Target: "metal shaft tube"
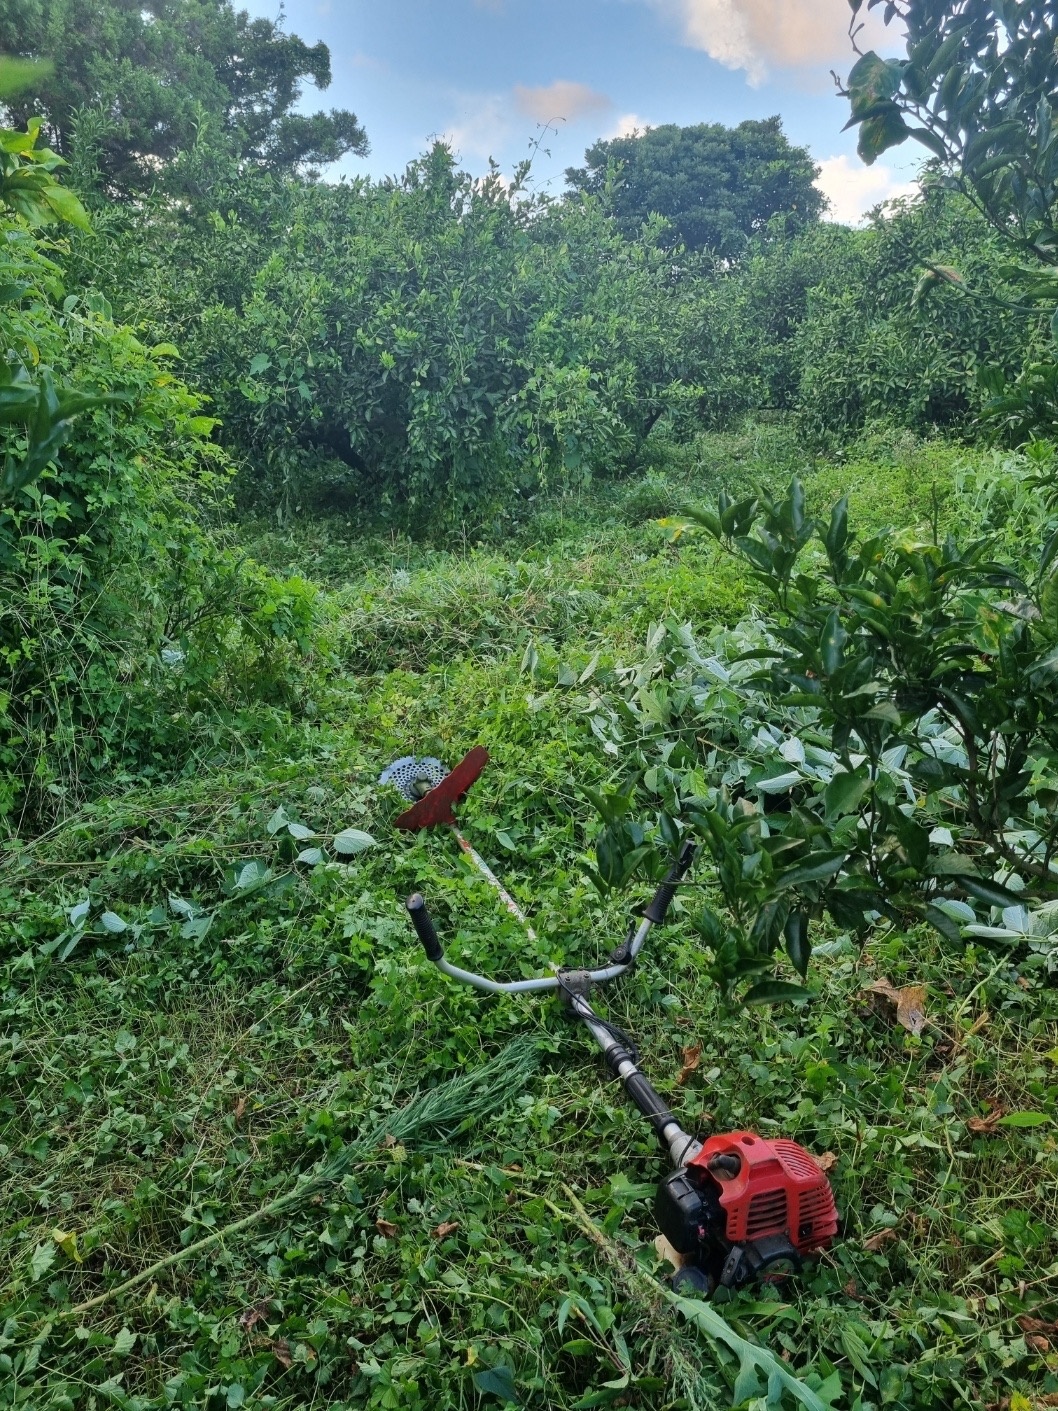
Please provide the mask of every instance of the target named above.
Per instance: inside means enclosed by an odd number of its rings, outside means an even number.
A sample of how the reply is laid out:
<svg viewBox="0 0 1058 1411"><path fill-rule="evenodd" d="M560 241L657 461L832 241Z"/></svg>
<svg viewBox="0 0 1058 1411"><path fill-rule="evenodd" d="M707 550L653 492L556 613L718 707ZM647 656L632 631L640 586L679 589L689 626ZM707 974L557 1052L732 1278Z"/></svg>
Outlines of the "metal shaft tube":
<svg viewBox="0 0 1058 1411"><path fill-rule="evenodd" d="M621 1082L630 1099L651 1124L663 1146L667 1149L676 1168L684 1166L702 1150L702 1143L681 1128L676 1118L638 1067L624 1045L603 1022L582 996L572 996L569 1007L585 1024L603 1053L611 1069Z"/></svg>
<svg viewBox="0 0 1058 1411"><path fill-rule="evenodd" d="M518 904L506 889L486 862L456 826L452 824L452 830L460 848L476 868L497 892L509 913L521 923L530 939L535 940L536 934L524 913Z"/></svg>

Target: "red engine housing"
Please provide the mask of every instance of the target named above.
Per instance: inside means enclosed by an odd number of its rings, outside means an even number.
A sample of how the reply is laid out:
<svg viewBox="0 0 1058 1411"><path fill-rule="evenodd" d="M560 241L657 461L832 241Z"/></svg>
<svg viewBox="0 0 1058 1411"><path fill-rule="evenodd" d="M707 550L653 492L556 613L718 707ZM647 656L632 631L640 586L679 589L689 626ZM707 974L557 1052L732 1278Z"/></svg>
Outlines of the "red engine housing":
<svg viewBox="0 0 1058 1411"><path fill-rule="evenodd" d="M785 1235L800 1254L809 1254L826 1247L838 1232L838 1214L827 1176L810 1153L796 1143L786 1139L768 1140L748 1131L711 1136L687 1169L700 1168L719 1188L719 1202L726 1218L726 1239L733 1245L745 1245L770 1236ZM739 1162L717 1162L717 1156L737 1157ZM733 1175L727 1168L738 1169Z"/></svg>

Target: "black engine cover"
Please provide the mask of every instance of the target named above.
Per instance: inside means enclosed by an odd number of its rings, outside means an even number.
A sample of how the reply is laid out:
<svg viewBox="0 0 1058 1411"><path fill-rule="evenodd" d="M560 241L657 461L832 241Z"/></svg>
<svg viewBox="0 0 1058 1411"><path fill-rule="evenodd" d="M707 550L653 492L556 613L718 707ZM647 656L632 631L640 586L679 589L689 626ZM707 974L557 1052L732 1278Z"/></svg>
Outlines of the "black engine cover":
<svg viewBox="0 0 1058 1411"><path fill-rule="evenodd" d="M723 1214L714 1191L695 1182L685 1169L669 1173L658 1185L655 1201L655 1218L662 1233L677 1252L684 1255L700 1256L704 1248L724 1230Z"/></svg>

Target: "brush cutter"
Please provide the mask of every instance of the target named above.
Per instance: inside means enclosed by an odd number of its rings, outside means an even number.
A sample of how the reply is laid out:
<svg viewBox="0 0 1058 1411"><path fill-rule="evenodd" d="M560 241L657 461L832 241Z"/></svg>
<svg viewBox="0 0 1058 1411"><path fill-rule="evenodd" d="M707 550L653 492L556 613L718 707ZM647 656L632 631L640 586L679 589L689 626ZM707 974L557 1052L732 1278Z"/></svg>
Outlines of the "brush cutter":
<svg viewBox="0 0 1058 1411"><path fill-rule="evenodd" d="M536 940L535 933L521 909L480 855L460 831L452 809L454 803L464 796L489 761L488 752L481 746L471 750L454 770L447 772L439 760L429 757L421 759L409 756L396 760L383 771L379 783L392 785L414 805L395 820L395 827L409 832L436 826L449 826L464 854L499 895L507 909L524 927L530 939Z"/></svg>
<svg viewBox="0 0 1058 1411"><path fill-rule="evenodd" d="M449 963L421 893L414 894L405 902L409 918L428 959L447 977L488 993L517 994L556 991L567 1013L584 1024L631 1100L652 1127L675 1168L658 1184L654 1211L659 1228L683 1262L672 1281L680 1291L710 1295L717 1287L735 1288L755 1280L775 1280L800 1272L804 1258L827 1247L837 1232L837 1213L828 1178L810 1153L789 1139L767 1139L748 1131L734 1131L701 1140L685 1131L639 1068L636 1046L629 1036L599 1015L590 1004L591 989L627 973L634 965L653 926L663 922L677 889L694 860L695 846L688 842L608 963L594 970L561 969L551 976L500 982ZM448 775L438 761L405 759L390 767L388 780L417 802L396 821L399 828L414 829L442 824L455 828L452 806L479 776L489 756L479 747ZM459 834L461 844L518 917L521 913L489 869Z"/></svg>

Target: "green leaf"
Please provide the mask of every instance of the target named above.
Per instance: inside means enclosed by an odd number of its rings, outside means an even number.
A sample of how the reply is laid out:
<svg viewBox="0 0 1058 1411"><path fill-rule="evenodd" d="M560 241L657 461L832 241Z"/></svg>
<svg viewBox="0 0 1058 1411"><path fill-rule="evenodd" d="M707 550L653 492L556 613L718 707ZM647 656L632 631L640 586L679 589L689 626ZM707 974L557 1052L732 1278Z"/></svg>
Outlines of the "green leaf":
<svg viewBox="0 0 1058 1411"><path fill-rule="evenodd" d="M843 497L834 505L824 542L831 562L838 560L844 552L848 542L848 497Z"/></svg>
<svg viewBox="0 0 1058 1411"><path fill-rule="evenodd" d="M257 860L253 860L246 863L237 871L234 884L237 890L244 891L256 886L270 875L267 865Z"/></svg>
<svg viewBox="0 0 1058 1411"><path fill-rule="evenodd" d="M41 189L41 196L56 217L66 223L87 232L93 229L87 212L77 197L71 190L56 183L50 183Z"/></svg>
<svg viewBox="0 0 1058 1411"><path fill-rule="evenodd" d="M690 1324L708 1337L726 1346L739 1357L741 1366L751 1365L758 1368L763 1378L770 1386L773 1381L788 1392L808 1411L827 1411L826 1405L808 1385L795 1376L777 1356L768 1349L749 1342L738 1334L713 1306L701 1300L685 1298L663 1289L663 1295Z"/></svg>
<svg viewBox="0 0 1058 1411"><path fill-rule="evenodd" d="M877 1381L869 1360L867 1347L856 1331L847 1324L841 1328L841 1343L846 1354L862 1378L872 1387L877 1387Z"/></svg>
<svg viewBox="0 0 1058 1411"><path fill-rule="evenodd" d="M827 852L811 855L801 863L776 877L776 889L780 890L813 882L826 880L836 875L842 868L848 855L846 852L834 853Z"/></svg>
<svg viewBox="0 0 1058 1411"><path fill-rule="evenodd" d="M803 1003L813 997L811 992L803 987L789 982L770 980L755 984L743 998L743 1003L752 1006L791 1002Z"/></svg>
<svg viewBox="0 0 1058 1411"><path fill-rule="evenodd" d="M296 857L295 862L310 866L316 866L320 864L324 861L324 854L321 848L315 847L301 851Z"/></svg>
<svg viewBox="0 0 1058 1411"><path fill-rule="evenodd" d="M1017 1111L1008 1114L998 1120L995 1125L1018 1129L1028 1129L1050 1124L1052 1119L1049 1115L1036 1111Z"/></svg>
<svg viewBox="0 0 1058 1411"><path fill-rule="evenodd" d="M493 1396L503 1402L510 1404L518 1404L519 1400L516 1389L513 1372L503 1364L474 1373L473 1380L475 1387L484 1394Z"/></svg>
<svg viewBox="0 0 1058 1411"><path fill-rule="evenodd" d="M128 928L127 923L119 916L112 911L107 910L103 912L100 918L100 922L103 927L108 933L116 935L125 932Z"/></svg>
<svg viewBox="0 0 1058 1411"><path fill-rule="evenodd" d="M758 1397L761 1391L761 1386L756 1364L751 1360L747 1359L742 1361L731 1396L732 1404L739 1406Z"/></svg>
<svg viewBox="0 0 1058 1411"><path fill-rule="evenodd" d="M969 895L998 908L1020 905L1022 900L1019 896L997 883L967 876L957 876L958 885Z"/></svg>
<svg viewBox="0 0 1058 1411"><path fill-rule="evenodd" d="M807 912L799 911L791 914L787 919L785 927L786 950L791 962L803 979L807 973L811 955L810 928L810 919Z"/></svg>
<svg viewBox="0 0 1058 1411"><path fill-rule="evenodd" d="M820 640L820 650L823 667L827 675L831 676L841 668L843 662L844 648L848 638L841 622L839 610L835 608L827 618Z"/></svg>
<svg viewBox="0 0 1058 1411"><path fill-rule="evenodd" d="M860 57L849 74L847 88L851 103L852 117L850 124L860 120L872 112L879 103L892 99L899 89L904 65L897 60L884 60L873 50Z"/></svg>
<svg viewBox="0 0 1058 1411"><path fill-rule="evenodd" d="M924 912L925 919L941 934L951 941L959 941L962 937L962 925L945 911L934 905L927 905Z"/></svg>
<svg viewBox="0 0 1058 1411"><path fill-rule="evenodd" d="M112 1352L119 1357L127 1356L134 1348L137 1338L137 1334L133 1332L127 1327L123 1327L115 1336Z"/></svg>
<svg viewBox="0 0 1058 1411"><path fill-rule="evenodd" d="M57 1256L56 1245L50 1240L36 1246L31 1259L31 1276L34 1281L40 1280L51 1268Z"/></svg>
<svg viewBox="0 0 1058 1411"><path fill-rule="evenodd" d="M825 814L828 821L844 815L858 812L864 797L871 788L871 778L869 768L865 762L854 770L836 773L826 787L823 794Z"/></svg>
<svg viewBox="0 0 1058 1411"><path fill-rule="evenodd" d="M756 779L751 776L749 781L749 787L768 795L784 793L806 781L800 772L787 770L782 772Z"/></svg>
<svg viewBox="0 0 1058 1411"><path fill-rule="evenodd" d="M257 375L270 369L272 365L270 357L264 353L259 353L252 358L249 365L249 371L251 375Z"/></svg>
<svg viewBox="0 0 1058 1411"><path fill-rule="evenodd" d="M299 841L305 841L312 838L316 835L313 830L300 823L290 822L287 826L287 830L290 836Z"/></svg>
<svg viewBox="0 0 1058 1411"><path fill-rule="evenodd" d="M266 830L269 836L273 836L283 828L289 825L289 820L284 806L280 805L274 811L270 817L266 826Z"/></svg>
<svg viewBox="0 0 1058 1411"><path fill-rule="evenodd" d="M885 106L881 113L862 122L857 149L862 160L869 166L885 151L903 143L910 135L910 130L898 108L894 103Z"/></svg>
<svg viewBox="0 0 1058 1411"><path fill-rule="evenodd" d="M376 845L375 839L366 832L353 828L349 828L336 835L333 841L334 850L344 856L351 856L356 855Z"/></svg>

